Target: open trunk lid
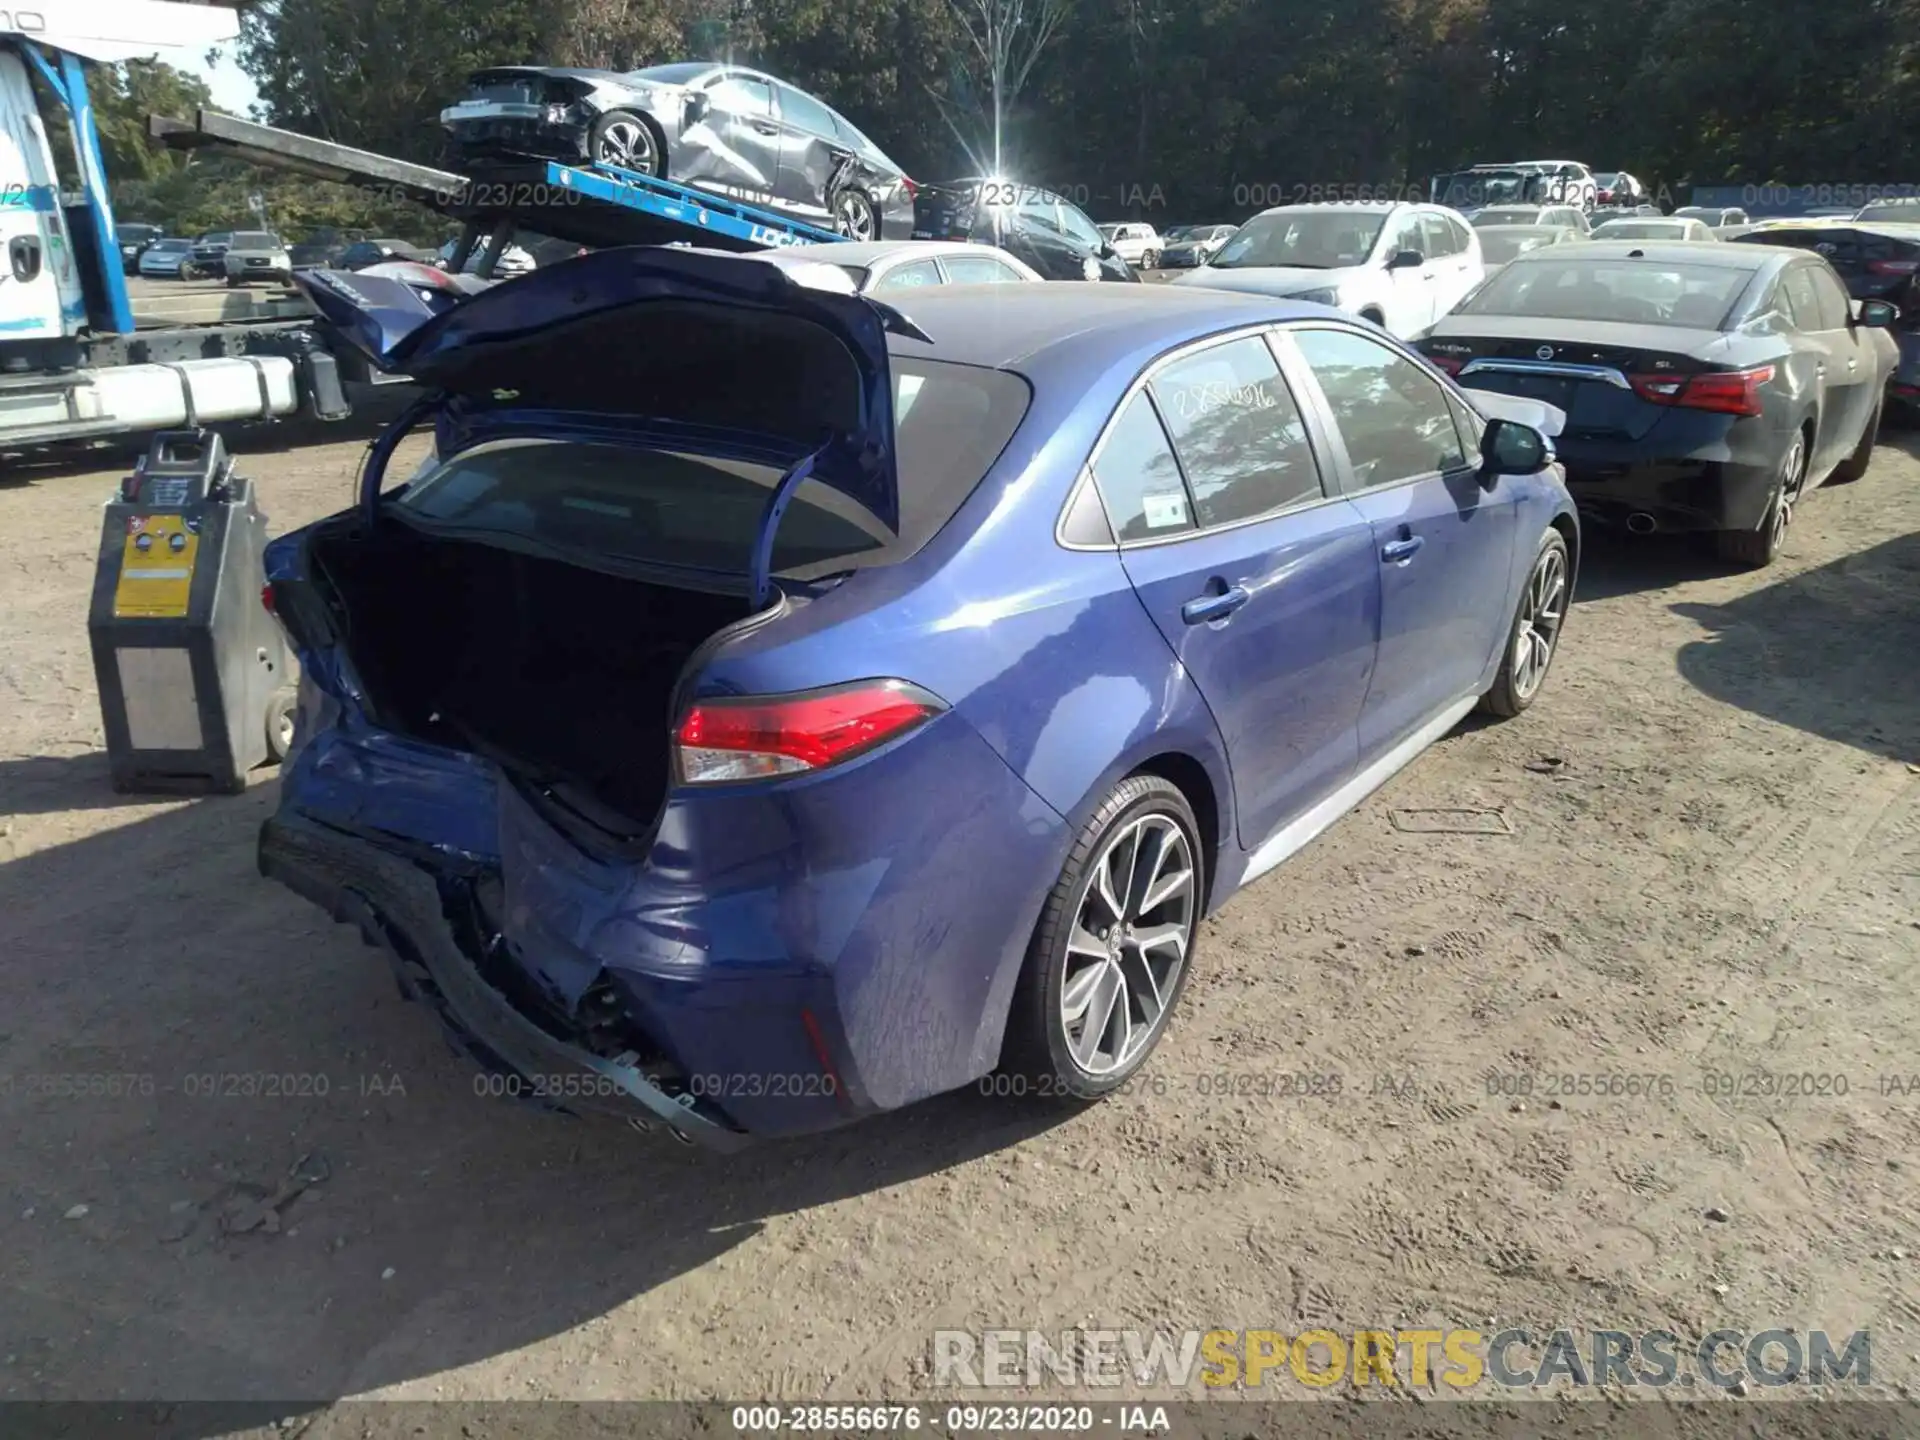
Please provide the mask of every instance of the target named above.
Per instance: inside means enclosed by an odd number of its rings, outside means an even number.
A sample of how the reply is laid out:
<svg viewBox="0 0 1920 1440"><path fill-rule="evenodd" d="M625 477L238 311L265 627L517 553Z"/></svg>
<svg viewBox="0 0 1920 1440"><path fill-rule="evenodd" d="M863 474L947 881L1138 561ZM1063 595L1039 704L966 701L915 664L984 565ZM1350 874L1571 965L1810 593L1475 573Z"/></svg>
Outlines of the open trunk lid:
<svg viewBox="0 0 1920 1440"><path fill-rule="evenodd" d="M437 307L400 279L325 271L301 273L294 280L328 322L383 372L406 375L431 392L443 454L505 436L594 437L780 466L789 472L771 499L759 553L765 553L786 497L806 477L840 491L893 531L900 525L889 332L927 339L893 308L861 296L824 289L761 259L698 250L634 247L599 251L487 289L449 308Z"/></svg>

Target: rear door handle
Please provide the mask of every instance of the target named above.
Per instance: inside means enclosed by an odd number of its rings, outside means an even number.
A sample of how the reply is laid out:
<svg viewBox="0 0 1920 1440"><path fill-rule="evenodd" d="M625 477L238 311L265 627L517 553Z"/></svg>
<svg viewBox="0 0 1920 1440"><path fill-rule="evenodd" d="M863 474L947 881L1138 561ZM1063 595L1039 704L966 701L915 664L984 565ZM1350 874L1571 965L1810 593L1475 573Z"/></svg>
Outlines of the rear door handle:
<svg viewBox="0 0 1920 1440"><path fill-rule="evenodd" d="M1424 537L1414 536L1387 543L1382 549L1381 557L1384 562L1404 565L1409 562L1424 544Z"/></svg>
<svg viewBox="0 0 1920 1440"><path fill-rule="evenodd" d="M1189 625L1209 623L1226 619L1249 602L1251 594L1245 587L1233 586L1222 593L1206 595L1186 602L1182 609L1182 618Z"/></svg>

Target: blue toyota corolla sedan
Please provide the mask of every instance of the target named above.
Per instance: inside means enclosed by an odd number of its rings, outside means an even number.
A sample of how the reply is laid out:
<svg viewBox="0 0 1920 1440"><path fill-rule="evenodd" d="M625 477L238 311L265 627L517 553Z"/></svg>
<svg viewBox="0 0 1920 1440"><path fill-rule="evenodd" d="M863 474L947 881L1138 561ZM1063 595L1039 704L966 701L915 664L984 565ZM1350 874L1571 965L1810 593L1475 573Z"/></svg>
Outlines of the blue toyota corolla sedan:
<svg viewBox="0 0 1920 1440"><path fill-rule="evenodd" d="M445 307L381 277L315 274L302 282L336 326L427 394L372 450L356 506L272 544L265 597L299 650L303 697L278 809L260 834L260 867L389 951L405 994L431 1004L498 1093L618 1116L717 1146L825 1128L1009 1070L1044 1092L1092 1100L1120 1086L1154 1051L1192 973L1201 917L1298 850L1477 707L1511 717L1539 695L1571 596L1580 533L1537 406L1465 392L1388 336L1322 308L1210 290L1070 284L930 288L902 312L745 256L633 248L600 251ZM384 475L401 434L431 424L437 457L402 486Z"/></svg>

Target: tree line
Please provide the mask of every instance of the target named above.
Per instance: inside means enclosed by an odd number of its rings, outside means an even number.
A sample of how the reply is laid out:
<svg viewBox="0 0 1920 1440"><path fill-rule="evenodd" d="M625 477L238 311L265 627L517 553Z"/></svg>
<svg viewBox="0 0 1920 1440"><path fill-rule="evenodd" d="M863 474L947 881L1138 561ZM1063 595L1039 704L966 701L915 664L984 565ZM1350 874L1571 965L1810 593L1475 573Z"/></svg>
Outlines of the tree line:
<svg viewBox="0 0 1920 1440"><path fill-rule="evenodd" d="M269 123L433 164L447 161L437 111L458 97L467 72L498 62L628 68L678 59L730 59L771 71L831 101L918 179L935 180L990 170L997 130L1006 175L1078 198L1097 219L1234 220L1282 200L1422 191L1431 174L1477 161L1555 156L1632 172L1682 198L1691 184L1920 184L1920 0L1616 0L1580 7L1553 0L493 0L268 0L246 13L238 60L256 82Z"/></svg>

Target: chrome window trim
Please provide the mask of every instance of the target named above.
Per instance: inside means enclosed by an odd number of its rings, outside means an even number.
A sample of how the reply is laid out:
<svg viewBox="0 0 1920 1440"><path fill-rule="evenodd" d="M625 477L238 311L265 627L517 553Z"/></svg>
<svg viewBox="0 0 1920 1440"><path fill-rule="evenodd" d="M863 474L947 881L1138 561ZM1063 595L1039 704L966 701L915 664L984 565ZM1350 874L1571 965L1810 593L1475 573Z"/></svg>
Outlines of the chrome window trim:
<svg viewBox="0 0 1920 1440"><path fill-rule="evenodd" d="M1336 490L1329 491L1327 459L1313 444L1309 428L1308 449L1314 461L1322 493L1318 499L1309 498L1233 522L1211 526L1196 526L1180 533L1156 539L1123 541L1094 479L1094 470L1121 416L1137 395L1146 391L1155 376L1169 366L1210 349L1248 339L1263 340L1286 327L1284 322L1264 321L1184 343L1156 358L1131 382L1110 413L1056 516L1054 538L1059 548L1080 553L1105 553L1167 545L1227 532L1324 505L1345 497ZM1115 542L1107 545L1085 545L1068 542L1064 534L1065 521L1077 501L1081 489L1091 484ZM1293 390L1278 356L1272 356L1279 379L1306 422L1305 407ZM1185 485L1185 470L1175 449L1174 455ZM1149 394L1148 401L1158 417L1158 409ZM1171 451L1174 439L1169 432L1166 437Z"/></svg>
<svg viewBox="0 0 1920 1440"><path fill-rule="evenodd" d="M1626 376L1617 368L1568 362L1530 360L1522 358L1502 358L1484 357L1471 361L1459 371L1460 379L1475 373L1500 373L1546 375L1583 380L1597 380L1630 392L1632 387Z"/></svg>

